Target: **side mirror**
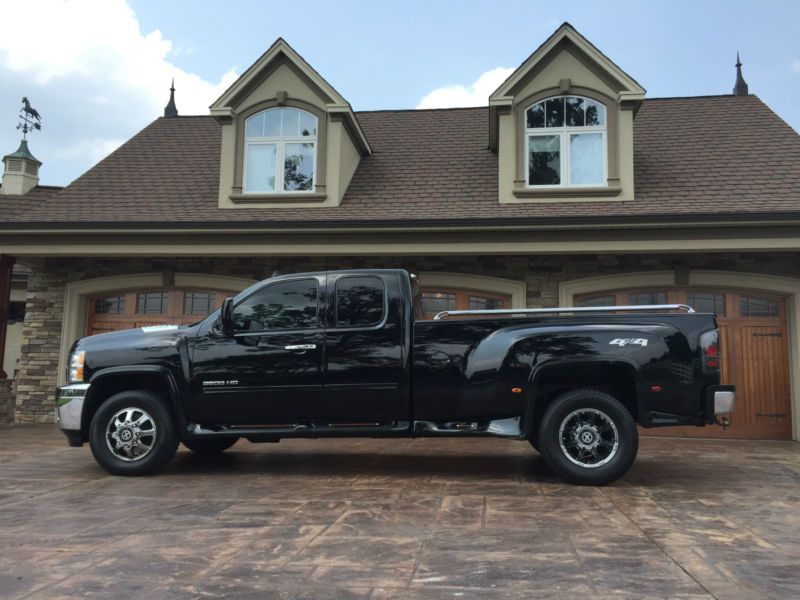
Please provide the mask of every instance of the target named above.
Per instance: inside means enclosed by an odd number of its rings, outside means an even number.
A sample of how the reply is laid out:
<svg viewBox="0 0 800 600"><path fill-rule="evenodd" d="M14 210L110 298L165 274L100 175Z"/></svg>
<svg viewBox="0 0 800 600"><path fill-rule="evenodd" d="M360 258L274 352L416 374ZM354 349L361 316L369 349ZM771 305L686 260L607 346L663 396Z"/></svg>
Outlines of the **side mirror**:
<svg viewBox="0 0 800 600"><path fill-rule="evenodd" d="M221 306L220 317L221 328L223 333L230 334L234 333L233 304L233 297L226 297Z"/></svg>

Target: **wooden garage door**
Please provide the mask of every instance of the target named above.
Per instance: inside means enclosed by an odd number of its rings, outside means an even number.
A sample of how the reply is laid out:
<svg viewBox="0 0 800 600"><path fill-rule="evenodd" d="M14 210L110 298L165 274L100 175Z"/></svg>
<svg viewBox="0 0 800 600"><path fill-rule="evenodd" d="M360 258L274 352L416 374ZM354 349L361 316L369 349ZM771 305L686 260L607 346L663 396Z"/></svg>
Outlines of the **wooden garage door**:
<svg viewBox="0 0 800 600"><path fill-rule="evenodd" d="M759 293L693 288L670 288L666 289L632 289L589 294L576 297L576 305L590 306L609 305L680 303L688 304L700 312L715 312L720 329L721 343L721 382L735 384L737 388L736 406L729 431L717 427L653 429L646 430L645 434L762 439L791 439L791 400L786 302L784 298Z"/></svg>
<svg viewBox="0 0 800 600"><path fill-rule="evenodd" d="M231 293L219 290L147 289L107 294L91 298L89 304L89 313L87 335L146 326L168 324L187 325L198 321L220 306L225 297Z"/></svg>

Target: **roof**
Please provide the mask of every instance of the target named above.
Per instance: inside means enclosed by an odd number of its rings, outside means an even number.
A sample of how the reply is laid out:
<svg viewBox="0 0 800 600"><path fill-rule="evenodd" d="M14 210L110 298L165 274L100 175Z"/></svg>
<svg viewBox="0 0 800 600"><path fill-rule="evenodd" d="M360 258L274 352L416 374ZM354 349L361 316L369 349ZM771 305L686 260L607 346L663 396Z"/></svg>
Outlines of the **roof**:
<svg viewBox="0 0 800 600"><path fill-rule="evenodd" d="M211 116L159 118L63 190L33 191L18 201L0 195L1 218L8 226L23 221L64 225L74 223L114 226L151 224L155 226L204 225L283 227L334 227L468 225L475 226L541 224L560 222L599 223L610 219L652 221L666 217L719 220L726 215L800 214L800 136L754 95L646 99L635 121L635 201L617 201L499 204L497 198L497 155L487 149L488 108L361 112L356 114L375 152L363 158L339 207L219 209L218 204L220 126Z"/></svg>

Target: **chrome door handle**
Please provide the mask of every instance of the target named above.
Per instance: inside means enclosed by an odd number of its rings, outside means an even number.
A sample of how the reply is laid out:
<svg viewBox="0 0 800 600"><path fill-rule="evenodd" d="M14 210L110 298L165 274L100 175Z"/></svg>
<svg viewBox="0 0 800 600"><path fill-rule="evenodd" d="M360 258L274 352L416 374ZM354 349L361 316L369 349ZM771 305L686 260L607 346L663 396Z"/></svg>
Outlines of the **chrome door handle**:
<svg viewBox="0 0 800 600"><path fill-rule="evenodd" d="M284 349L288 351L300 351L313 350L317 348L316 344L300 344L296 345L287 345Z"/></svg>

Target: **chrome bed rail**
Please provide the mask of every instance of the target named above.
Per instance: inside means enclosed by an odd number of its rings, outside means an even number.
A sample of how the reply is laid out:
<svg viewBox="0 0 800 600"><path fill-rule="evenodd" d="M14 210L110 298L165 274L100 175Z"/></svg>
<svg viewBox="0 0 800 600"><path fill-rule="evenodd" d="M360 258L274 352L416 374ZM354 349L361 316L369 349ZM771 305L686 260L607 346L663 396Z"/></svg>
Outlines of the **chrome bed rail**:
<svg viewBox="0 0 800 600"><path fill-rule="evenodd" d="M662 305L605 306L597 307L578 307L505 309L467 310L459 310L441 311L434 316L432 320L440 320L449 316L474 315L516 315L539 314L586 313L594 313L628 311L645 312L678 310L693 314L695 310L686 304L664 304Z"/></svg>

